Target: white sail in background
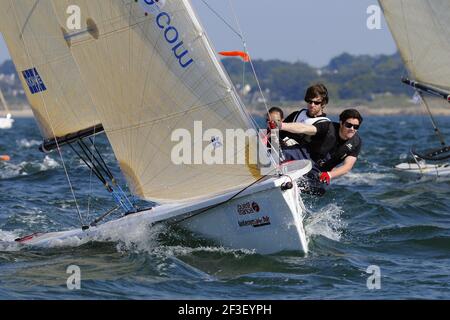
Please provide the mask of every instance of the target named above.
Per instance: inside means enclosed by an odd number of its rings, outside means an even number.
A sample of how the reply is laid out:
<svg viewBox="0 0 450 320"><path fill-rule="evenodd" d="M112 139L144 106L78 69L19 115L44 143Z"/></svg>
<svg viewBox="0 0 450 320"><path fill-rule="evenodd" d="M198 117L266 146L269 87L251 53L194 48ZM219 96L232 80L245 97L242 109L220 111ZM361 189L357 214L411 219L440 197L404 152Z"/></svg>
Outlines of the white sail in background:
<svg viewBox="0 0 450 320"><path fill-rule="evenodd" d="M49 139L63 136L100 124L88 93L81 81L80 75L62 34L62 26L58 23L50 0L37 1L33 0L0 0L0 31L6 43L26 93L27 97L44 138Z"/></svg>
<svg viewBox="0 0 450 320"><path fill-rule="evenodd" d="M202 161L183 165L174 163L171 156L174 146L180 143L171 141L172 133L179 128L190 132L192 152L197 148L203 149L212 147L212 141L202 141L202 132L194 132L194 121L201 121L203 131L213 128L224 134L226 129L248 129L252 128L232 85L224 72L195 15L189 1L177 0L156 1L112 0L53 0L53 6L62 26L67 17L66 10L69 5L79 6L82 14L82 31L73 35L68 29L64 31L68 40L65 45L70 48L87 89L91 96L121 169L134 193L146 199L162 202L169 201L182 201L203 198L248 185L260 177L256 166L245 164L249 156L248 145L225 151L224 141L219 141L216 152L223 152L224 163L234 163L240 157L246 160L241 164L206 164Z"/></svg>
<svg viewBox="0 0 450 320"><path fill-rule="evenodd" d="M7 103L4 97L2 90L0 88L0 104L5 111L5 117L0 117L0 129L8 129L12 128L13 122L14 124L14 119L12 119L12 115L11 114Z"/></svg>
<svg viewBox="0 0 450 320"><path fill-rule="evenodd" d="M0 88L0 102L2 105L2 106L8 115L10 112L10 111L7 103L4 97L2 90Z"/></svg>
<svg viewBox="0 0 450 320"><path fill-rule="evenodd" d="M383 12L406 67L410 73L410 77L416 81L434 86L450 92L450 0L380 0ZM444 104L447 102L443 101L440 103Z"/></svg>

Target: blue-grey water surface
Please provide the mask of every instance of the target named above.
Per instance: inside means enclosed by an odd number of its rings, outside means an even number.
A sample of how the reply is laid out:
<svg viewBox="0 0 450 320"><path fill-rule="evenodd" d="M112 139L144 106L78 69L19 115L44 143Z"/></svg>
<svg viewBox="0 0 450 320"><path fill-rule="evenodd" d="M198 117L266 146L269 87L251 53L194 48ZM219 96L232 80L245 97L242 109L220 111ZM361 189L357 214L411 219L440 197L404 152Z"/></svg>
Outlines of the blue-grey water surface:
<svg viewBox="0 0 450 320"><path fill-rule="evenodd" d="M364 142L363 150L353 171L345 177L332 181L332 186L323 198L304 197L305 204L312 213L305 220L310 252L307 256L291 252L265 256L248 251L226 249L194 237L186 231L162 225L116 234L114 242L97 242L46 249L25 248L14 242L15 238L34 232L62 230L80 226L75 204L59 153L42 154L38 150L41 137L33 119L17 119L13 129L0 131L0 154L9 154L12 161L0 163L0 299L312 299L450 299L450 181L445 179L405 179L398 176L391 168L406 157L412 144L424 147L437 145L427 118L419 116L388 116L382 117L366 117L360 132ZM82 216L93 215L113 207L112 199L73 153L64 148L63 156ZM81 268L81 290L68 290L66 283L69 274L65 272L71 264ZM381 274L380 288L369 290L367 267L378 266ZM112 152L104 137L97 137L97 144L119 176ZM450 140L450 117L440 117L441 128Z"/></svg>

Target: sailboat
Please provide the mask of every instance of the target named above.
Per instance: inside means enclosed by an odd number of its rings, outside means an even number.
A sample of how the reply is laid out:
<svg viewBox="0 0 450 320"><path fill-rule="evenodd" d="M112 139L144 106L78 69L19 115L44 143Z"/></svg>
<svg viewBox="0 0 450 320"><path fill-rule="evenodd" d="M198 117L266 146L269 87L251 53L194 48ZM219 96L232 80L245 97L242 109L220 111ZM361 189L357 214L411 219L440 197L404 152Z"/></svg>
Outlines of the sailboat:
<svg viewBox="0 0 450 320"><path fill-rule="evenodd" d="M444 137L440 131L432 114L432 110L439 107L450 108L450 2L446 0L425 1L421 0L379 0L385 17L409 74L403 78L402 82L414 88L424 104L429 115L435 132L440 142L440 146L422 151L411 148L412 161L394 166L396 171L403 174L430 176L441 176L450 175L450 147L445 141Z"/></svg>
<svg viewBox="0 0 450 320"><path fill-rule="evenodd" d="M4 97L2 90L0 88L0 101L6 113L4 117L0 117L0 129L8 129L12 128L14 121L14 120L11 115L8 105Z"/></svg>
<svg viewBox="0 0 450 320"><path fill-rule="evenodd" d="M285 250L308 251L303 221L305 210L296 182L311 169L310 161L299 161L274 167L274 174L263 174L250 159L253 150L249 141L259 135L253 135L243 144L225 142L227 129L236 132L252 132L257 129L220 62L189 0L132 1L106 0L44 0L40 1L2 1L0 11L0 29L13 59L43 137L42 151L57 150L62 157L65 148L72 148L102 182L118 206L102 214L93 221L85 221L79 213L80 228L50 233L36 233L16 239L23 245L50 246L72 239L93 239L115 230L131 232L137 225L163 223L176 224L227 248L249 249L262 254L269 254ZM118 184L92 142L92 136L105 132L121 170L133 195L158 204L149 208L138 208ZM78 8L82 15L80 27L74 30L68 22L68 6ZM223 155L225 161L204 162L195 150L203 150L203 154ZM117 208L122 208L120 217L104 222ZM180 136L190 138L186 148L180 148ZM174 156L182 156L182 161L174 161ZM191 158L187 150L194 150Z"/></svg>

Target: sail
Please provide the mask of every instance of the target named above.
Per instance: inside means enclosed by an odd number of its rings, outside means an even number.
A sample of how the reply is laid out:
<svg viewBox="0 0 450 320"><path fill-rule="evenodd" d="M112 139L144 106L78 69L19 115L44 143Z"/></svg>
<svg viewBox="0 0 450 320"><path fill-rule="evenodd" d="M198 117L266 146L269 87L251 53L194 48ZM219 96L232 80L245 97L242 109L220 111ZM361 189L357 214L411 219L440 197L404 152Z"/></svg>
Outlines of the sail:
<svg viewBox="0 0 450 320"><path fill-rule="evenodd" d="M40 1L30 0L1 0L0 5L0 31L8 47L11 56L42 134L45 139L51 139L80 131L100 124L88 93L82 82L77 67L62 35L62 26L55 16L51 1L47 0Z"/></svg>
<svg viewBox="0 0 450 320"><path fill-rule="evenodd" d="M450 1L446 0L379 0L383 9L384 15L398 47L404 62L413 80L445 90L446 92L450 92Z"/></svg>
<svg viewBox="0 0 450 320"><path fill-rule="evenodd" d="M78 6L83 16L81 30L77 32L63 31L82 78L89 92L122 171L133 193L145 199L161 202L176 202L204 198L249 185L259 178L259 172L249 160L249 143L235 144L234 149L225 148L226 130L239 130L246 131L253 128L233 87L217 58L188 0L143 1L125 0L52 0L58 19L64 22L67 18L66 10L69 5ZM190 139L188 148L177 153L192 161L174 162L174 151L182 140L177 140L177 132L185 133ZM219 154L223 153L223 161L208 163L194 156L195 150L213 150ZM216 132L210 136L203 136L207 132ZM236 159L246 159L242 163Z"/></svg>
<svg viewBox="0 0 450 320"><path fill-rule="evenodd" d="M4 97L2 90L0 88L0 102L7 113L11 112L10 111L7 103Z"/></svg>

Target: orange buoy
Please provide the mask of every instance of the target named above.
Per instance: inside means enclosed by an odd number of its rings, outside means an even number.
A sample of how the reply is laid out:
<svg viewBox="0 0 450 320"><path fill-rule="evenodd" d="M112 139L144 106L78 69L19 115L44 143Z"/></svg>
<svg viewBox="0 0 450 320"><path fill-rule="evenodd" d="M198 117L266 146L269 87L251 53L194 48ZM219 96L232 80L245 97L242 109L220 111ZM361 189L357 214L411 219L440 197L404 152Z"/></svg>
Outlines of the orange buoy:
<svg viewBox="0 0 450 320"><path fill-rule="evenodd" d="M10 161L10 156L6 155L0 155L0 161Z"/></svg>

